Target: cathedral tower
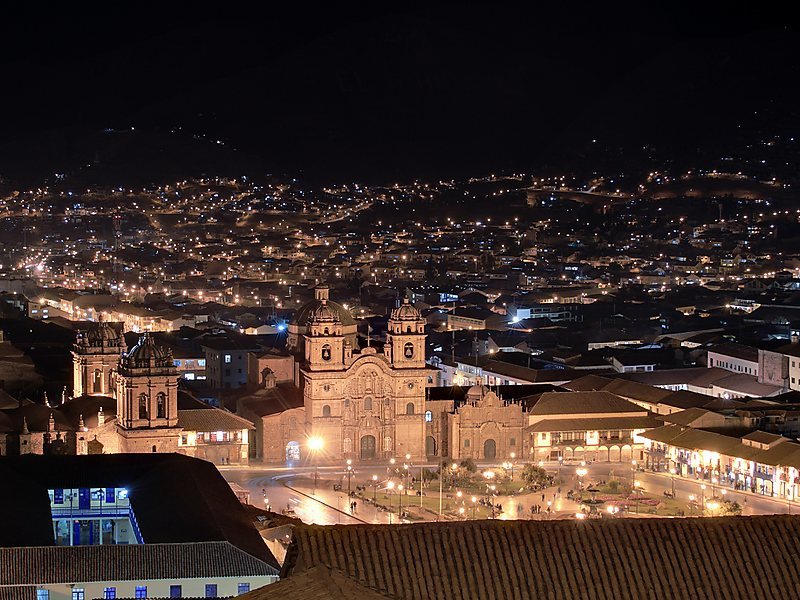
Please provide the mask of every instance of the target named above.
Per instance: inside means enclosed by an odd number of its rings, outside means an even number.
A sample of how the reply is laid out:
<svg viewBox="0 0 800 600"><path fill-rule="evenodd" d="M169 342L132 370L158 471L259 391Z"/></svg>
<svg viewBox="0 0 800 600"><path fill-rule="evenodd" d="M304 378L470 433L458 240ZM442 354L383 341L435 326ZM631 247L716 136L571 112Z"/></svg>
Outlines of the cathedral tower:
<svg viewBox="0 0 800 600"><path fill-rule="evenodd" d="M425 368L425 320L417 309L409 303L408 299L404 299L402 305L392 311L388 325L387 340L384 351L394 368Z"/></svg>
<svg viewBox="0 0 800 600"><path fill-rule="evenodd" d="M116 367L120 356L126 348L123 336L107 322L103 321L102 313L98 322L92 324L88 330L79 332L72 351L73 363L73 396L78 397L85 395L103 395L108 396L113 394L112 372Z"/></svg>
<svg viewBox="0 0 800 600"><path fill-rule="evenodd" d="M118 369L115 375L115 395L117 406L119 432L125 439L125 451L130 452L162 452L177 451L177 443L179 434L177 401L178 373L170 350L159 347L149 333L144 333L134 347L120 359Z"/></svg>

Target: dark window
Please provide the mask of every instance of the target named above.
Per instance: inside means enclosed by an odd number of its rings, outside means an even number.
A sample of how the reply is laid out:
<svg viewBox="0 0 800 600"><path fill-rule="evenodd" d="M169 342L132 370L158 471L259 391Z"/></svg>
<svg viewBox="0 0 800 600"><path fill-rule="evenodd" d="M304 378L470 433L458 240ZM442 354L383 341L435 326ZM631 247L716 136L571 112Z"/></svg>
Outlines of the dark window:
<svg viewBox="0 0 800 600"><path fill-rule="evenodd" d="M180 585L170 585L170 595L169 597L174 599L177 598L181 598L182 596L182 586Z"/></svg>
<svg viewBox="0 0 800 600"><path fill-rule="evenodd" d="M328 361L331 359L331 346L328 344L323 344L321 352L321 356L323 360Z"/></svg>
<svg viewBox="0 0 800 600"><path fill-rule="evenodd" d="M324 405L322 409L322 416L325 417L330 417L331 415L331 407L328 405Z"/></svg>
<svg viewBox="0 0 800 600"><path fill-rule="evenodd" d="M373 401L371 397L366 397L364 400L364 410L367 411L371 411L373 406Z"/></svg>
<svg viewBox="0 0 800 600"><path fill-rule="evenodd" d="M54 504L63 504L64 502L64 490L62 489L54 489Z"/></svg>
<svg viewBox="0 0 800 600"><path fill-rule="evenodd" d="M147 419L148 417L147 400L147 396L144 394L140 394L139 398L138 419Z"/></svg>
<svg viewBox="0 0 800 600"><path fill-rule="evenodd" d="M105 502L110 503L114 503L115 501L115 488L111 487L113 488L106 488L105 491Z"/></svg>
<svg viewBox="0 0 800 600"><path fill-rule="evenodd" d="M205 584L205 598L217 598L217 584Z"/></svg>
<svg viewBox="0 0 800 600"><path fill-rule="evenodd" d="M406 414L409 415L413 415L414 413L414 404L412 403L408 403L406 406Z"/></svg>
<svg viewBox="0 0 800 600"><path fill-rule="evenodd" d="M166 418L166 395L162 392L157 393L157 418Z"/></svg>
<svg viewBox="0 0 800 600"><path fill-rule="evenodd" d="M414 345L410 342L409 342L404 345L404 354L405 358L409 359L413 358L414 354Z"/></svg>

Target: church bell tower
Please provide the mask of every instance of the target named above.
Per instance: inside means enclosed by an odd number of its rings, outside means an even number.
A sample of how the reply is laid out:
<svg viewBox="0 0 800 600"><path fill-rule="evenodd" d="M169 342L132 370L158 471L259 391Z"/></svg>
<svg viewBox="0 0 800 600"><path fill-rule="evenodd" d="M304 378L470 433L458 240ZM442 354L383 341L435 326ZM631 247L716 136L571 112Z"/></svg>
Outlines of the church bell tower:
<svg viewBox="0 0 800 600"><path fill-rule="evenodd" d="M392 311L388 325L387 342L384 351L394 368L425 368L425 320L417 309L405 298L400 306Z"/></svg>

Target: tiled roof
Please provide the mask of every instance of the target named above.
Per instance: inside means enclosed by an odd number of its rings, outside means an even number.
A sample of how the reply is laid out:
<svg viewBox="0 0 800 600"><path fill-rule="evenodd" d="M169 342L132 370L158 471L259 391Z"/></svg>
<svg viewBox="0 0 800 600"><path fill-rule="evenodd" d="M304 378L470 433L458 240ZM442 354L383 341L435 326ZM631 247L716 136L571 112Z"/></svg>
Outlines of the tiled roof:
<svg viewBox="0 0 800 600"><path fill-rule="evenodd" d="M178 426L187 431L211 432L216 431L230 431L242 429L254 429L254 425L250 421L226 411L212 407L201 409L180 410L178 413Z"/></svg>
<svg viewBox="0 0 800 600"><path fill-rule="evenodd" d="M590 391L599 390L610 383L613 379L596 375L587 375L561 385L565 388L571 391Z"/></svg>
<svg viewBox="0 0 800 600"><path fill-rule="evenodd" d="M686 426L690 426L694 421L712 413L712 411L700 408L690 408L667 415L663 415L661 419L666 422Z"/></svg>
<svg viewBox="0 0 800 600"><path fill-rule="evenodd" d="M239 401L244 408L251 413L259 417L267 416L280 413L293 408L298 408L304 406L304 400L302 392L299 388L290 383L282 383L272 388L262 388L248 396L242 397Z"/></svg>
<svg viewBox="0 0 800 600"><path fill-rule="evenodd" d="M294 576L260 588L238 597L241 600L269 600L273 599L290 600L294 599L313 600L382 600L390 597L366 586L349 577L340 571L321 565L313 567Z"/></svg>
<svg viewBox="0 0 800 600"><path fill-rule="evenodd" d="M713 398L709 396L686 390L680 390L672 393L659 401L659 404L676 408L686 409L702 407L711 402Z"/></svg>
<svg viewBox="0 0 800 600"><path fill-rule="evenodd" d="M655 387L634 381L629 381L622 379L615 379L603 388L603 390L621 396L655 404L672 394L671 390Z"/></svg>
<svg viewBox="0 0 800 600"><path fill-rule="evenodd" d="M658 427L662 423L651 416L635 416L633 417L618 417L571 419L545 419L525 428L529 432L537 432L582 431L629 429L649 429Z"/></svg>
<svg viewBox="0 0 800 600"><path fill-rule="evenodd" d="M540 395L539 399L528 411L529 415L582 414L587 413L646 413L645 409L607 391L588 391L586 392L546 392Z"/></svg>
<svg viewBox="0 0 800 600"><path fill-rule="evenodd" d="M518 599L541 598L615 600L640 598L703 599L778 599L799 597L800 589L796 574L800 568L800 517L771 515L767 516L679 519L604 519L593 521L476 521L385 526L367 525L322 527L298 526L293 537L296 545L283 567L289 581L315 565L325 565L395 599Z"/></svg>
<svg viewBox="0 0 800 600"><path fill-rule="evenodd" d="M85 546L63 546L0 548L0 585L32 585L100 581L116 581L151 579L171 579L201 577L265 576L277 575L277 569L226 542L196 542L187 543Z"/></svg>

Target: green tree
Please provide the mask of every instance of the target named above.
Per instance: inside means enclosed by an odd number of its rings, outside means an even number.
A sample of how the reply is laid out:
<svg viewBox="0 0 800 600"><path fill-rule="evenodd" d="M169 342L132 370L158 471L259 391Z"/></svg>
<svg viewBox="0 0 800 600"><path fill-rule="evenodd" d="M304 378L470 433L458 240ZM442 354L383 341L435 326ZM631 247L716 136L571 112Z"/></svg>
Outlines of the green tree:
<svg viewBox="0 0 800 600"><path fill-rule="evenodd" d="M473 473L477 472L477 466L473 460L468 458L469 459L462 460L459 465L459 468L463 469L469 473Z"/></svg>
<svg viewBox="0 0 800 600"><path fill-rule="evenodd" d="M551 483L552 477L548 474L544 468L531 464L527 464L522 471L522 478L528 487L532 488L543 487Z"/></svg>

